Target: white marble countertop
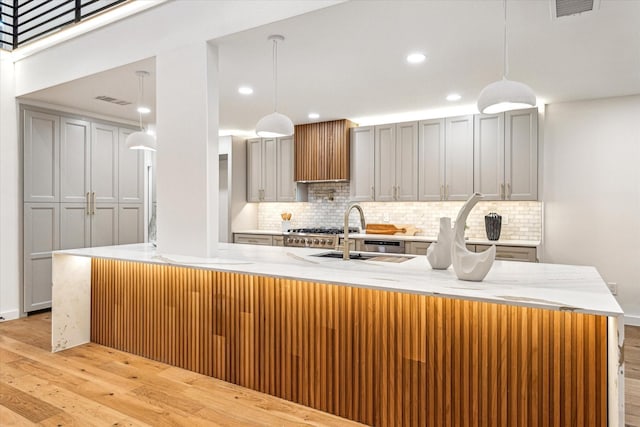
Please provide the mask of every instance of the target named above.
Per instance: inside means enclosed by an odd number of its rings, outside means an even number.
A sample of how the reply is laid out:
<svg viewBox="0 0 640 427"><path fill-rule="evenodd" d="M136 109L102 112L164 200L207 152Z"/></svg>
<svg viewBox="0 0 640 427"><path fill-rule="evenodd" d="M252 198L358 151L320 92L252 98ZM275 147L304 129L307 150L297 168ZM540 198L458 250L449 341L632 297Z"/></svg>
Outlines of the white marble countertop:
<svg viewBox="0 0 640 427"><path fill-rule="evenodd" d="M386 235L359 233L349 233L350 238L359 239L393 240L424 242L435 242L438 238L434 236L412 235L414 236L402 235ZM527 240L505 240L491 241L484 239L468 239L466 243L475 244L507 246L532 247L537 247L540 245L540 241ZM247 234L270 235L276 235L280 236L286 233L273 230L248 230L234 231L233 234Z"/></svg>
<svg viewBox="0 0 640 427"><path fill-rule="evenodd" d="M623 311L594 267L502 261L496 261L483 282L470 282L458 280L451 268L443 271L431 269L425 256L415 256L410 260L400 263L322 258L311 255L327 252L323 249L315 249L219 243L218 256L211 258L199 258L157 253L151 245L141 244L79 249L54 252L54 254L64 254L162 264L180 265L199 268L345 285L389 291L403 292L557 310L564 310L612 316L622 315Z"/></svg>

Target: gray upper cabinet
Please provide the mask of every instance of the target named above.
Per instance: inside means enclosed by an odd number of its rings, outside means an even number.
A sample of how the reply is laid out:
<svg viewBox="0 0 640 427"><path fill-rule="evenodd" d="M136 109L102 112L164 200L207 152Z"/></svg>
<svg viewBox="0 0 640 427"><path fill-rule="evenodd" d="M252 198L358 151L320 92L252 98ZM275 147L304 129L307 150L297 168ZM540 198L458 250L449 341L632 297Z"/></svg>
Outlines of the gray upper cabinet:
<svg viewBox="0 0 640 427"><path fill-rule="evenodd" d="M505 113L505 196L507 200L537 200L538 196L538 115L537 108L522 110L516 110Z"/></svg>
<svg viewBox="0 0 640 427"><path fill-rule="evenodd" d="M60 168L61 172L60 184L61 202L68 203L81 203L86 202L91 191L89 165L91 142L91 124L87 121L61 117L61 131Z"/></svg>
<svg viewBox="0 0 640 427"><path fill-rule="evenodd" d="M277 180L276 196L277 200L283 202L289 202L296 201L296 192L297 186L294 180L295 175L294 136L278 138L277 143L277 162L278 160L276 182Z"/></svg>
<svg viewBox="0 0 640 427"><path fill-rule="evenodd" d="M247 140L247 202L260 202L262 197L262 170L263 166L262 153L262 140L260 138Z"/></svg>
<svg viewBox="0 0 640 427"><path fill-rule="evenodd" d="M95 203L118 203L118 137L119 132L117 127L99 123L92 123L92 141L90 153L90 165L91 189Z"/></svg>
<svg viewBox="0 0 640 427"><path fill-rule="evenodd" d="M375 170L375 200L380 201L413 201L418 199L418 122L408 122L379 126L375 126L375 152L374 156Z"/></svg>
<svg viewBox="0 0 640 427"><path fill-rule="evenodd" d="M56 202L60 200L59 194L60 180L59 168L60 144L60 117L35 111L24 110L24 119L23 135L24 143L24 202Z"/></svg>
<svg viewBox="0 0 640 427"><path fill-rule="evenodd" d="M492 115L475 115L474 158L474 189L484 195L486 200L537 200L537 109L518 110Z"/></svg>
<svg viewBox="0 0 640 427"><path fill-rule="evenodd" d="M419 122L419 143L418 150L419 164L418 199L422 201L438 201L442 200L444 196L445 168L445 119L433 119Z"/></svg>
<svg viewBox="0 0 640 427"><path fill-rule="evenodd" d="M144 203L144 174L140 172L144 170L144 150L133 150L126 147L126 137L135 130L119 128L118 143L119 150L118 157L118 201L121 203Z"/></svg>
<svg viewBox="0 0 640 427"><path fill-rule="evenodd" d="M374 126L368 126L364 127L354 127L350 129L350 195L352 201L375 201L374 186L375 179L374 168L375 163L374 158L375 146L374 142L375 138L374 134L375 130Z"/></svg>
<svg viewBox="0 0 640 427"><path fill-rule="evenodd" d="M504 171L505 160L504 127L504 113L488 115L481 114L475 116L474 131L474 191L478 192L484 195L484 200L504 200L505 192Z"/></svg>
<svg viewBox="0 0 640 427"><path fill-rule="evenodd" d="M445 181L443 191L443 200L467 200L473 192L473 156L474 118L471 114L467 116L455 117L445 119Z"/></svg>

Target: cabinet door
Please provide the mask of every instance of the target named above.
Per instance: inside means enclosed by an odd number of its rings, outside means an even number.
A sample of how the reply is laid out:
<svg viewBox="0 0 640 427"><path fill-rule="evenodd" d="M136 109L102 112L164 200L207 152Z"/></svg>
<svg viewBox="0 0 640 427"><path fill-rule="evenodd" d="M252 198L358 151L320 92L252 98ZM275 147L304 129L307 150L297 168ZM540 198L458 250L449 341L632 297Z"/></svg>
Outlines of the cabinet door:
<svg viewBox="0 0 640 427"><path fill-rule="evenodd" d="M59 203L24 203L24 302L23 307L25 312L33 311L51 307L52 269L52 251L59 249Z"/></svg>
<svg viewBox="0 0 640 427"><path fill-rule="evenodd" d="M262 144L261 139L251 139L247 141L247 202L259 202L261 197L262 189Z"/></svg>
<svg viewBox="0 0 640 427"><path fill-rule="evenodd" d="M537 200L538 158L538 112L536 108L532 109L510 111L505 113L506 126L505 139L505 165L506 199L511 200Z"/></svg>
<svg viewBox="0 0 640 427"><path fill-rule="evenodd" d="M95 193L95 201L98 203L117 203L118 199L118 127L97 123L92 123L92 135L90 157L91 191Z"/></svg>
<svg viewBox="0 0 640 427"><path fill-rule="evenodd" d="M59 202L59 191L60 183L59 178L60 134L60 118L49 114L24 110L24 202Z"/></svg>
<svg viewBox="0 0 640 427"><path fill-rule="evenodd" d="M419 160L418 199L422 201L438 201L443 199L444 195L445 167L445 119L433 119L419 122L419 139L418 156Z"/></svg>
<svg viewBox="0 0 640 427"><path fill-rule="evenodd" d="M97 204L91 216L91 247L118 245L118 204L114 203L112 204Z"/></svg>
<svg viewBox="0 0 640 427"><path fill-rule="evenodd" d="M484 200L503 200L505 195L504 176L504 113L488 115L481 114L474 117L474 191L484 195Z"/></svg>
<svg viewBox="0 0 640 427"><path fill-rule="evenodd" d="M422 255L426 255L426 252L431 243L429 242L419 242L415 241L417 242L407 242L406 247L405 253L408 254Z"/></svg>
<svg viewBox="0 0 640 427"><path fill-rule="evenodd" d="M374 169L375 165L374 156L375 149L374 144L374 126L368 126L366 127L358 127L350 129L350 189L352 201L374 201Z"/></svg>
<svg viewBox="0 0 640 427"><path fill-rule="evenodd" d="M289 202L296 201L296 183L294 180L294 169L295 165L294 148L294 136L277 138L276 149L277 147L277 187L276 192L277 200L281 202Z"/></svg>
<svg viewBox="0 0 640 427"><path fill-rule="evenodd" d="M458 117L444 119L446 127L445 134L445 186L444 191L446 200L467 200L473 192L473 115Z"/></svg>
<svg viewBox="0 0 640 427"><path fill-rule="evenodd" d="M88 197L87 193L90 192L90 174L89 167L91 134L90 123L87 121L61 117L60 167L60 184L61 202L70 203L86 203Z"/></svg>
<svg viewBox="0 0 640 427"><path fill-rule="evenodd" d="M118 145L118 194L120 203L144 203L144 150L133 150L126 147L126 137L135 130L123 128L119 128Z"/></svg>
<svg viewBox="0 0 640 427"><path fill-rule="evenodd" d="M262 141L263 146L262 153L263 162L262 165L263 177L262 186L263 194L262 201L269 202L277 201L277 175L278 161L277 138L263 138Z"/></svg>
<svg viewBox="0 0 640 427"><path fill-rule="evenodd" d="M60 206L60 248L64 250L89 247L91 243L90 229L91 215L87 208L87 203L62 203Z"/></svg>
<svg viewBox="0 0 640 427"><path fill-rule="evenodd" d="M264 235L258 234L259 235L248 234L234 234L234 243L241 244L263 245L268 246L272 246L273 244L272 235Z"/></svg>
<svg viewBox="0 0 640 427"><path fill-rule="evenodd" d="M395 134L395 124L375 126L375 153L374 157L375 163L375 201L393 201L395 193L395 168L396 162L395 157L396 153Z"/></svg>
<svg viewBox="0 0 640 427"><path fill-rule="evenodd" d="M396 187L395 200L402 201L416 201L418 198L418 122L396 123L396 146L395 179Z"/></svg>
<svg viewBox="0 0 640 427"><path fill-rule="evenodd" d="M143 204L119 204L118 211L118 245L140 243L144 241L144 213Z"/></svg>

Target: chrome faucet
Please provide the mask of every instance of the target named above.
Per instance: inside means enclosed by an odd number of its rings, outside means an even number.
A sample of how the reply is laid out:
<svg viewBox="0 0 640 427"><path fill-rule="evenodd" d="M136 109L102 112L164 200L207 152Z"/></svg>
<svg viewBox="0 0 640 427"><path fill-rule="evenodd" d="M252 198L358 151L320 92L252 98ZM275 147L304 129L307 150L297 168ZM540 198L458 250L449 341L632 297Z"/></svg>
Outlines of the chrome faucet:
<svg viewBox="0 0 640 427"><path fill-rule="evenodd" d="M366 229L366 225L363 211L360 205L356 202L352 202L347 206L344 217L344 229L343 248L342 246L343 254L343 260L350 260L349 230L349 217L351 210L355 208L359 211L361 226L362 230Z"/></svg>

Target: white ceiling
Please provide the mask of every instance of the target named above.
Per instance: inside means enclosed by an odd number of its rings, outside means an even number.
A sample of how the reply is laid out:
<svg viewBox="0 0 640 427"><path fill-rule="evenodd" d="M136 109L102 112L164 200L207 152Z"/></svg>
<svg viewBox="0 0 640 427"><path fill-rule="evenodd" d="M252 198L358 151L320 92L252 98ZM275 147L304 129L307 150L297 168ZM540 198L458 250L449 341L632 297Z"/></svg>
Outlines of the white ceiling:
<svg viewBox="0 0 640 427"><path fill-rule="evenodd" d="M306 115L312 111L320 114L318 121L347 118L366 124L388 120L390 114L413 113L413 118L445 115L441 109L460 106L459 111L473 109L481 88L502 76L502 34L503 12L501 0L360 1L345 3L215 40L220 53L220 129L251 132L259 118L272 111L272 75L270 34L282 34L287 38L279 47L279 111L290 116L295 124L311 122ZM597 11L559 20L551 19L549 0L509 0L508 6L509 78L527 83L537 93L539 104L640 93L640 0L602 0ZM145 98L153 103L155 60L150 59L30 94L28 98L130 120L138 120L133 106L122 107L95 100L95 96L105 95L136 102L138 81L133 71L143 69L153 73L145 82ZM425 63L408 65L404 57L412 51L422 51L429 57ZM254 95L242 96L236 91L241 84L254 87ZM455 104L444 98L451 92L458 92L463 98Z"/></svg>

